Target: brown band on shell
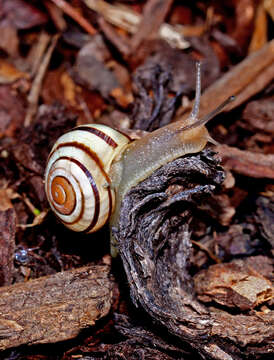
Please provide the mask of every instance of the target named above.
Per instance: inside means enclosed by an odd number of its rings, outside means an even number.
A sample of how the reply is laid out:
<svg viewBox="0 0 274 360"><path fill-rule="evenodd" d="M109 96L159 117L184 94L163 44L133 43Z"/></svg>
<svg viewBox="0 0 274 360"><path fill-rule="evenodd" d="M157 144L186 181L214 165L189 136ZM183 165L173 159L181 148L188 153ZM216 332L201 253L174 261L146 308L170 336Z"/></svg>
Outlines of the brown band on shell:
<svg viewBox="0 0 274 360"><path fill-rule="evenodd" d="M74 131L78 130L85 131L89 132L97 136L103 140L109 145L114 148L116 148L118 145L110 136L106 134L101 130L92 127L84 126L79 126L69 131Z"/></svg>
<svg viewBox="0 0 274 360"><path fill-rule="evenodd" d="M91 173L89 171L82 163L75 159L70 157L64 156L59 158L57 161L62 160L67 160L72 162L81 168L81 169L85 174L89 182L94 195L95 202L95 206L93 218L90 223L90 225L82 232L89 232L96 224L97 223L100 211L100 198L98 189L94 180ZM61 219L63 223L68 225L72 225L78 222L82 216L84 211L84 203L82 203L82 206L81 211L78 217L72 222L67 222ZM81 188L80 188L82 196L82 200L83 198L83 194Z"/></svg>
<svg viewBox="0 0 274 360"><path fill-rule="evenodd" d="M105 178L107 183L109 183L111 182L109 177L107 173L105 172L103 163L101 161L97 154L93 151L87 146L83 144L76 141L72 141L74 142L68 142L59 144L56 148L55 151L61 148L66 147L74 147L79 149L86 153L97 165Z"/></svg>

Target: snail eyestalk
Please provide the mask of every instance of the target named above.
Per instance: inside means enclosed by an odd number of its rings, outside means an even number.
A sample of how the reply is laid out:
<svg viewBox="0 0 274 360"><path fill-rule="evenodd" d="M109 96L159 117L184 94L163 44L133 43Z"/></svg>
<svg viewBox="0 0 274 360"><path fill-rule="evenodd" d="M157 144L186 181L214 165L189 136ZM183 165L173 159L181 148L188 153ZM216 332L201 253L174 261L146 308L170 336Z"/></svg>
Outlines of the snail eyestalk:
<svg viewBox="0 0 274 360"><path fill-rule="evenodd" d="M236 96L232 95L234 96L231 96L227 99L215 109L201 119L192 124L187 125L184 127L180 129L180 131L184 131L201 126L205 125L208 122L218 114L230 103L236 99Z"/></svg>
<svg viewBox="0 0 274 360"><path fill-rule="evenodd" d="M198 118L199 109L200 105L201 91L201 64L202 63L198 62L196 64L196 82L195 97L193 107L189 118L194 120Z"/></svg>

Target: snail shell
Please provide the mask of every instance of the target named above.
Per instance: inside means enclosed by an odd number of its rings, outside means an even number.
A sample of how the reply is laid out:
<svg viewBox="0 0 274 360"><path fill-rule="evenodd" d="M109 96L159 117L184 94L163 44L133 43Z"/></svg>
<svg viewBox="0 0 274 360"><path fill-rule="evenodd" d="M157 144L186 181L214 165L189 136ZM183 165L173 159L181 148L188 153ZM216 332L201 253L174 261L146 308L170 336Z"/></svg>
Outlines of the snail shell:
<svg viewBox="0 0 274 360"><path fill-rule="evenodd" d="M51 207L54 212L67 227L75 231L94 232L103 226L109 219L115 206L115 193L111 184L109 173L112 162L116 159L127 144L131 141L128 136L118 131L107 126L102 125L92 124L77 127L60 137L55 144L49 156L45 173L46 187L46 193Z"/></svg>

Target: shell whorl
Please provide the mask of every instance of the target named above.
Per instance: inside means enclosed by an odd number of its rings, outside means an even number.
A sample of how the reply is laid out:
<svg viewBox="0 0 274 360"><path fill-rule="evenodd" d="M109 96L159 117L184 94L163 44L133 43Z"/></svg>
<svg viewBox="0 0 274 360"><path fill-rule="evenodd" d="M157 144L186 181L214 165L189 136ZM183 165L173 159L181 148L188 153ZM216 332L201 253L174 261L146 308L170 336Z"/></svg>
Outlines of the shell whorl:
<svg viewBox="0 0 274 360"><path fill-rule="evenodd" d="M45 174L46 193L51 207L54 212L67 227L75 231L93 232L98 230L107 222L113 211L115 204L115 193L113 189L110 185L111 181L109 174L112 163L119 155L130 141L129 137L116 130L104 125L95 124L93 125L85 125L77 127L60 137L55 144L49 156Z"/></svg>

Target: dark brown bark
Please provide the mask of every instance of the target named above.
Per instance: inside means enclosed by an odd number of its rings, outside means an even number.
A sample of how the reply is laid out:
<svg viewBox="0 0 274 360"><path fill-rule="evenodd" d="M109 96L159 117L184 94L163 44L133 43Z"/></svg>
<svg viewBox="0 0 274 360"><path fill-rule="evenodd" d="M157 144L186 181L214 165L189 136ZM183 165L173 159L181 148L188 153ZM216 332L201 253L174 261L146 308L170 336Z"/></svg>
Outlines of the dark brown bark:
<svg viewBox="0 0 274 360"><path fill-rule="evenodd" d="M267 354L274 349L271 339L274 334L273 324L274 320L273 312L262 313L259 318L255 315L233 315L228 312L206 308L197 300L188 268L191 252L191 219L198 216L204 198L212 193L217 186L223 181L223 173L212 153L206 150L199 154L180 158L164 166L143 182L128 192L122 205L119 226L115 231L119 245L119 249L130 286L132 300L137 305L141 305L151 316L175 335L195 348L200 354L208 359L241 359L249 354L256 356L260 354Z"/></svg>

